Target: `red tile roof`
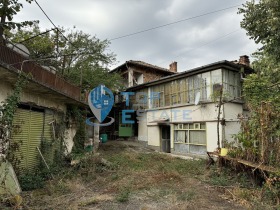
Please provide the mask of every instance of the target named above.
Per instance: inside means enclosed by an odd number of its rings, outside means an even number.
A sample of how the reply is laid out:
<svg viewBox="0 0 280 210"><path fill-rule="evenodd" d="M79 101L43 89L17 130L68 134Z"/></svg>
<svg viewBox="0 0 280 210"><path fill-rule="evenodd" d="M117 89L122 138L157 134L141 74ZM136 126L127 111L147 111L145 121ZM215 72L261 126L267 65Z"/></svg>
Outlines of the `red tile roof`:
<svg viewBox="0 0 280 210"><path fill-rule="evenodd" d="M160 71L166 73L168 75L175 74L175 72L173 72L168 69L164 68L154 65L141 61L138 61L131 60L127 61L123 64L117 67L110 72L114 72L116 71L122 67L128 64L135 65L148 68L153 69L157 71Z"/></svg>

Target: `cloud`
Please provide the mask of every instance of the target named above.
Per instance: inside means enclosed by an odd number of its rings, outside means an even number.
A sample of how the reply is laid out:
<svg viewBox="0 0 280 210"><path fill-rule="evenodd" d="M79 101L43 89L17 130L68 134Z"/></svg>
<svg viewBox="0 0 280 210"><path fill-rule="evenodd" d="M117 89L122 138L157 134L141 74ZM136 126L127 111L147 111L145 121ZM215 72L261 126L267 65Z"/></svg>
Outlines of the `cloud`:
<svg viewBox="0 0 280 210"><path fill-rule="evenodd" d="M242 16L237 14L237 8L232 8L227 10L215 13L143 33L111 41L110 49L117 55L118 65L128 60L141 60L156 65L167 67L172 61L177 60L180 71L225 59L234 60L240 55L253 53L258 47L248 38L243 30L238 31L224 37L223 36L240 28L240 23ZM180 20L244 3L244 0L231 0L227 1L213 0L209 1L201 0L120 0L82 0L78 1L72 0L62 0L58 1L52 0L45 1L41 0L37 0L55 24L69 28L75 25L78 29L102 39L110 39ZM29 5L22 0L24 7L20 14L15 18L23 20L39 19L41 28L51 28L52 26L34 2Z"/></svg>

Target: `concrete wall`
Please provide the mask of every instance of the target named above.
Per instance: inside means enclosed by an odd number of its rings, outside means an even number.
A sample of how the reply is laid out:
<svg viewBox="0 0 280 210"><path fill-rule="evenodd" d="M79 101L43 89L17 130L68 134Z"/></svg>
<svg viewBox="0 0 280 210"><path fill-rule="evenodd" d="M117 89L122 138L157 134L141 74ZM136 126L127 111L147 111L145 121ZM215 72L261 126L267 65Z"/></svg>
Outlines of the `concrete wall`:
<svg viewBox="0 0 280 210"><path fill-rule="evenodd" d="M147 122L146 113L143 113L143 116L139 117L137 124L138 122L138 140L143 141L148 141L148 129Z"/></svg>
<svg viewBox="0 0 280 210"><path fill-rule="evenodd" d="M21 95L21 102L29 102L34 103L39 106L46 107L51 109L55 109L61 111L65 113L66 111L66 105L58 102L54 100L51 100L47 97L43 95L36 94L36 91L33 92L33 93L29 91L23 91L23 92Z"/></svg>
<svg viewBox="0 0 280 210"><path fill-rule="evenodd" d="M0 91L1 89L0 96L0 103L5 101L5 100L8 96L8 95L12 93L12 86L9 84L2 81L0 83Z"/></svg>
<svg viewBox="0 0 280 210"><path fill-rule="evenodd" d="M243 111L243 106L242 104L232 103L228 103L224 104L224 114L226 122L224 135L224 139L228 141L229 142L234 141L234 139L232 136L233 134L237 134L240 130L240 125L238 117L237 119L238 114L248 114L248 112Z"/></svg>
<svg viewBox="0 0 280 210"><path fill-rule="evenodd" d="M36 90L35 90L32 92L23 90L20 100L25 103L33 103L37 105L38 106L47 107L45 108L55 109L61 111L66 112L66 105L64 104L62 104L54 100L50 100L47 96L38 94L36 94ZM9 83L1 82L0 85L1 92L0 95L0 102L4 101L8 96L8 95L12 94L13 90L13 86Z"/></svg>
<svg viewBox="0 0 280 210"><path fill-rule="evenodd" d="M206 125L206 129L207 151L213 152L218 146L217 142L218 138L217 127L217 122L207 122ZM219 132L220 138L220 142L222 139L222 126L220 126Z"/></svg>
<svg viewBox="0 0 280 210"><path fill-rule="evenodd" d="M148 133L147 137L148 135L148 145L154 146L158 146L159 148L160 144L160 127L158 125L154 125L152 126L148 126L147 133Z"/></svg>
<svg viewBox="0 0 280 210"><path fill-rule="evenodd" d="M54 100L50 100L49 98L43 95L36 94L36 90L32 91L34 92L27 91L23 91L21 95L21 102L28 103L33 103L39 106L51 109L55 109L59 111L66 112L66 105L58 102ZM76 128L74 127L65 130L65 137L64 142L67 148L68 153L72 150L73 144L74 144L73 139L76 133ZM0 96L0 102L4 102L8 95L12 94L13 90L13 86L9 83L1 82L0 85L0 91L1 89Z"/></svg>
<svg viewBox="0 0 280 210"><path fill-rule="evenodd" d="M174 123L181 123L206 122L206 129L207 151L214 151L217 147L217 141L218 137L217 130L217 123L218 109L215 103L208 103L208 104L184 106L171 107L167 108L160 108L156 110L146 110L146 116L139 123L139 140L144 140L143 137L147 137L148 145L156 146L160 146L160 127L157 122L165 119L169 119L171 128L171 148L174 149ZM220 142L225 139L232 142L232 134L237 134L241 126L238 122L237 115L243 111L242 104L226 103L221 109L221 113L220 118L222 119L224 117L226 121L226 126L220 125L219 133L220 137Z"/></svg>

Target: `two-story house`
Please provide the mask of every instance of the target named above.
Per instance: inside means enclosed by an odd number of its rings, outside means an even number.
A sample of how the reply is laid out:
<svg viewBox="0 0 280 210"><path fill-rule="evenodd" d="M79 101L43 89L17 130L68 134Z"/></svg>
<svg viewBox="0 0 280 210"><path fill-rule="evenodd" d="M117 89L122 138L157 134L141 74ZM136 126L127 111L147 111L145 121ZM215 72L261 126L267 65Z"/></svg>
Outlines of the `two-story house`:
<svg viewBox="0 0 280 210"><path fill-rule="evenodd" d="M168 76L152 81L130 87L125 91L134 92L134 96L129 97L130 109L133 109L135 117L131 117L132 113L122 113L123 118L137 129L137 139L141 141L146 141L148 145L165 152L171 152L187 154L191 153L198 154L206 154L206 151L213 151L218 147L222 147L225 141L232 141L232 134L237 134L240 129L238 115L244 113L244 103L242 99L241 87L243 78L254 70L249 67L249 60L248 56L241 56L239 61L222 61L213 63Z"/></svg>

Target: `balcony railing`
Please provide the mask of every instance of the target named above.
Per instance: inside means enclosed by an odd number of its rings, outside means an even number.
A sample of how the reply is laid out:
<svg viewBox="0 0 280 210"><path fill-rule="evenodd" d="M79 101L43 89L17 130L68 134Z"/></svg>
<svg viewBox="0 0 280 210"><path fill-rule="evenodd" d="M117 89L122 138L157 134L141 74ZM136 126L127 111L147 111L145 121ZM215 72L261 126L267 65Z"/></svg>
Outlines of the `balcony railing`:
<svg viewBox="0 0 280 210"><path fill-rule="evenodd" d="M9 48L5 46L0 46L0 61L6 64L11 67L24 72L32 75L32 79L42 85L52 89L62 94L77 100L81 102L81 90L80 88L76 86L71 84L64 79L57 75L45 69L41 66L16 52Z"/></svg>

